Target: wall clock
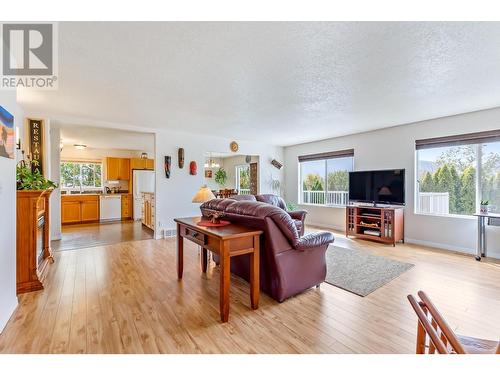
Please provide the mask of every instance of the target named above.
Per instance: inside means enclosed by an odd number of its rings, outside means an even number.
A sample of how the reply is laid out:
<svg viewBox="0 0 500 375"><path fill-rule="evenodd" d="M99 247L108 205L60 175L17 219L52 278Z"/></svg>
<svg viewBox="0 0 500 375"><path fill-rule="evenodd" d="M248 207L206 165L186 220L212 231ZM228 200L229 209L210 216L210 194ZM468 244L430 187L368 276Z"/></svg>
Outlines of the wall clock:
<svg viewBox="0 0 500 375"><path fill-rule="evenodd" d="M230 144L230 148L232 152L237 152L239 148L239 146L237 142L233 141Z"/></svg>

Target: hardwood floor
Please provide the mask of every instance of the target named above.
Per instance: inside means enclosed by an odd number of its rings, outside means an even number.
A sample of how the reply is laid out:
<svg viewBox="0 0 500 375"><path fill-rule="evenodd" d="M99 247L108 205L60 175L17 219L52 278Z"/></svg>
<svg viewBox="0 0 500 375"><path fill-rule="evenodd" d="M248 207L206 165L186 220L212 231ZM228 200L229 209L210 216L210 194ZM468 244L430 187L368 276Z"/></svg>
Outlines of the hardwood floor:
<svg viewBox="0 0 500 375"><path fill-rule="evenodd" d="M231 310L229 324L219 322L218 269L211 263L206 277L201 272L197 247L186 240L184 275L182 282L177 281L175 255L175 239L137 241L71 251L55 252L56 261L49 272L45 290L20 296L18 308L0 337L0 352L5 353L414 353L416 330L416 318L405 296L420 289L426 291L455 330L459 333L498 341L500 334L500 265L495 262L477 262L471 257L406 244L395 247L363 241L347 239L336 232L336 246L362 248L374 253L416 264L411 270L364 298L323 283L320 289L311 289L280 304L262 293L259 310L250 309L249 284L233 275L231 282Z"/></svg>
<svg viewBox="0 0 500 375"><path fill-rule="evenodd" d="M143 225L138 221L128 221L108 223L99 223L68 225L62 226L62 236L61 240L51 242L51 247L53 251L57 251L70 250L97 246L101 246L123 242L134 241L153 238L153 231Z"/></svg>

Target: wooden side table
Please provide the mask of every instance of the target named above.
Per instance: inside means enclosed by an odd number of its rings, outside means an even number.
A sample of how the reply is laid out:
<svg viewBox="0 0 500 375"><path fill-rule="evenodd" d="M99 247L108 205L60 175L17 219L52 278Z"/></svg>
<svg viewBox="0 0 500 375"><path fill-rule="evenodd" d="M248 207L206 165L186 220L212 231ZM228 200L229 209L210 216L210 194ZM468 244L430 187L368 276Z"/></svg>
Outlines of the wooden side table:
<svg viewBox="0 0 500 375"><path fill-rule="evenodd" d="M178 279L181 280L183 275L183 254L184 248L183 243L184 239L190 240L202 247L201 266L202 272L206 272L208 258L207 249L219 255L220 259L220 315L222 322L227 322L229 317L229 312L230 264L230 258L246 254L250 254L251 259L250 264L250 299L252 308L257 310L260 296L259 266L260 244L259 238L263 231L234 224L218 227L204 227L197 225L202 217L192 217L190 218L178 218L174 219L177 224L177 265Z"/></svg>

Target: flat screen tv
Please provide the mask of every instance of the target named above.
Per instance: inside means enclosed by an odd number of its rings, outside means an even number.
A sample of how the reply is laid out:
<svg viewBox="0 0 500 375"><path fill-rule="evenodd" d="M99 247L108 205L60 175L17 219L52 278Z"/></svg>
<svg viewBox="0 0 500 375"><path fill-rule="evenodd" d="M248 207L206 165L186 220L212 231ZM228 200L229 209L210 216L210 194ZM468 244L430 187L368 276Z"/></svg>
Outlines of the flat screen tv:
<svg viewBox="0 0 500 375"><path fill-rule="evenodd" d="M349 200L353 202L367 202L385 204L390 204L405 205L405 169L396 169L394 170L358 171L349 173Z"/></svg>

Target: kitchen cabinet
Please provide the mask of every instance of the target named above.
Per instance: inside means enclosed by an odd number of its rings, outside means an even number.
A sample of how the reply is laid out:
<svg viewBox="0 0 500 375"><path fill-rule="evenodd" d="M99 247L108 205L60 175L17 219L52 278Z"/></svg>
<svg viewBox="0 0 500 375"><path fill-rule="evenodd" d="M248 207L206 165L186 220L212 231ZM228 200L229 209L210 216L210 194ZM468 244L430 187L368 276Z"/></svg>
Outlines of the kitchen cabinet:
<svg viewBox="0 0 500 375"><path fill-rule="evenodd" d="M142 224L154 231L155 225L155 197L154 193L148 193L142 192Z"/></svg>
<svg viewBox="0 0 500 375"><path fill-rule="evenodd" d="M61 224L72 224L99 221L99 195L63 195L61 198Z"/></svg>
<svg viewBox="0 0 500 375"><path fill-rule="evenodd" d="M132 195L130 194L122 194L121 201L121 213L122 219L130 219L132 216Z"/></svg>
<svg viewBox="0 0 500 375"><path fill-rule="evenodd" d="M133 169L144 170L154 170L154 159L133 158L131 159L130 160L130 169L135 170Z"/></svg>
<svg viewBox="0 0 500 375"><path fill-rule="evenodd" d="M106 157L106 180L130 180L130 159L125 158Z"/></svg>

